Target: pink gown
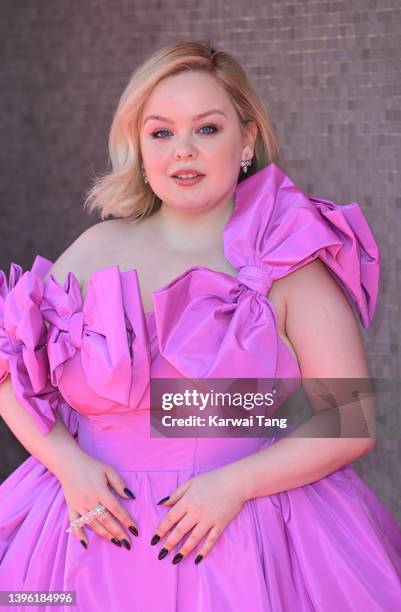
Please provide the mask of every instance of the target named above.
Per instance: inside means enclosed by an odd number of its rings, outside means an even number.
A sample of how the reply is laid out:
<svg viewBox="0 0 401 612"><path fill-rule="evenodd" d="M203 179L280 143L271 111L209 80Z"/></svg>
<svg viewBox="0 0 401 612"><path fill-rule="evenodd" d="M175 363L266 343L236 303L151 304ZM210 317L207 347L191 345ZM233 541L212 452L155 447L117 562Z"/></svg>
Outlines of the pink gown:
<svg viewBox="0 0 401 612"><path fill-rule="evenodd" d="M16 396L45 436L54 427L56 410L85 452L115 467L137 499L119 499L135 519L140 537L131 537L132 549L118 548L86 528L89 546L86 551L74 535L65 533L70 521L59 480L31 455L0 487L0 590L76 591L77 604L72 609L82 612L248 612L394 612L401 609L401 532L390 512L348 465L312 483L285 492L248 500L201 563L194 565L199 546L177 565L170 563L179 545L163 560L156 558L164 540L151 547L150 540L168 508L156 504L190 477L235 461L277 441L273 438L154 438L149 435L149 383L151 377L219 378L250 377L297 379L299 388L302 377L296 360L278 335L274 306L266 296L273 282L319 257L327 266L355 308L364 327L368 327L375 311L378 288L380 253L366 220L357 203L340 206L322 199L305 195L274 162L237 185L234 208L223 232L225 256L238 272L236 277L200 266L192 267L153 294L154 311L144 313L136 270L121 272L117 265L92 273L84 301L77 278L70 271L63 287L51 276L43 281L53 262L38 255L28 272L13 262L8 279L0 270L0 383L10 374ZM31 606L28 610L65 610L61 607ZM14 605L10 610L27 610Z"/></svg>

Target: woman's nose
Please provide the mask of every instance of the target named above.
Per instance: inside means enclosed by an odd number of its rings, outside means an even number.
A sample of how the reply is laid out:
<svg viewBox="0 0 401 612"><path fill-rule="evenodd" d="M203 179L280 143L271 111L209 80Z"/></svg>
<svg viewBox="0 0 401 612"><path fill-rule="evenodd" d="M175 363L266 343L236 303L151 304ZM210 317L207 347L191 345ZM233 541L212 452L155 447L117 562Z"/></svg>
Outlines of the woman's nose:
<svg viewBox="0 0 401 612"><path fill-rule="evenodd" d="M192 158L196 157L197 153L196 148L188 141L184 141L186 142L182 142L178 145L177 146L175 150L175 156L177 159L188 158Z"/></svg>
<svg viewBox="0 0 401 612"><path fill-rule="evenodd" d="M195 158L195 155L190 152L188 152L180 150L181 151L177 151L175 156L177 160L178 159L191 159Z"/></svg>

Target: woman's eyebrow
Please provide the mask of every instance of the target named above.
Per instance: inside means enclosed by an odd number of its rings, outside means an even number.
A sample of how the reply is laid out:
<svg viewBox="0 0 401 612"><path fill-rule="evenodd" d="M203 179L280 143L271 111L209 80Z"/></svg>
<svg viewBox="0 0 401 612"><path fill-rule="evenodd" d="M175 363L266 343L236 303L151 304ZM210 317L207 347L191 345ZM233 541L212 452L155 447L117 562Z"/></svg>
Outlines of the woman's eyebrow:
<svg viewBox="0 0 401 612"><path fill-rule="evenodd" d="M220 114L226 117L228 116L222 111L218 109L211 109L211 110L201 113L193 117L193 121L204 117L213 114ZM143 125L147 122L147 121L152 119L172 124L174 121L168 118L158 115L150 115L144 120Z"/></svg>

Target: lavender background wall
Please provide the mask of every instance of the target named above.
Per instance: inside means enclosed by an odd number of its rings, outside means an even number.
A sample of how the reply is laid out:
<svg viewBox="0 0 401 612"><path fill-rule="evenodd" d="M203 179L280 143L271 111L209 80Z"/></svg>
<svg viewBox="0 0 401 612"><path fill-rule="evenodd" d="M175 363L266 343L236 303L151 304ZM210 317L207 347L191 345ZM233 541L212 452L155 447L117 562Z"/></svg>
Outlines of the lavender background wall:
<svg viewBox="0 0 401 612"><path fill-rule="evenodd" d="M395 390L400 380L400 310L401 152L400 142L401 122L401 10L399 0L292 0L204 1L200 4L184 0L170 1L87 0L83 2L60 0L2 0L0 24L0 44L3 67L0 76L1 171L0 200L0 267L8 272L11 260L28 269L37 253L53 260L88 226L99 220L82 212L83 197L94 175L104 172L107 158L106 143L113 110L132 70L154 49L178 39L211 39L215 45L235 54L247 69L256 88L266 103L281 144L285 170L303 191L342 203L359 202L380 244L383 261L380 301L372 328L364 336L372 375L387 378ZM354 463L357 470L401 521L400 480L400 426L399 397L394 392L381 398L378 407L379 440L374 451ZM0 432L2 479L28 455L2 421Z"/></svg>

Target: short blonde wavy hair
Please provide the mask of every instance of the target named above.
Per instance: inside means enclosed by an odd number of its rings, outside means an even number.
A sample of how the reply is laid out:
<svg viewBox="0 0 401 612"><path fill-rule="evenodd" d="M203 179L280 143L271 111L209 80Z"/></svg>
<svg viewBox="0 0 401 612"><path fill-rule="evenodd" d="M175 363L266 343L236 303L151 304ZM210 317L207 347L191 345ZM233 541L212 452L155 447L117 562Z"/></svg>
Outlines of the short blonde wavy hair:
<svg viewBox="0 0 401 612"><path fill-rule="evenodd" d="M134 221L150 215L160 207L161 201L144 181L142 176L139 137L143 108L148 97L155 87L163 78L189 70L204 71L214 76L225 89L238 115L241 124L245 125L249 121L254 121L258 129L253 159L246 175L239 169L239 182L272 162L279 163L279 147L265 106L249 82L245 71L232 55L222 50L216 50L209 41L183 41L168 45L155 52L141 65L135 70L120 98L111 126L108 145L111 170L101 177L96 177L86 196L84 207L89 213L95 210L99 211L102 221L107 217L127 218Z"/></svg>

